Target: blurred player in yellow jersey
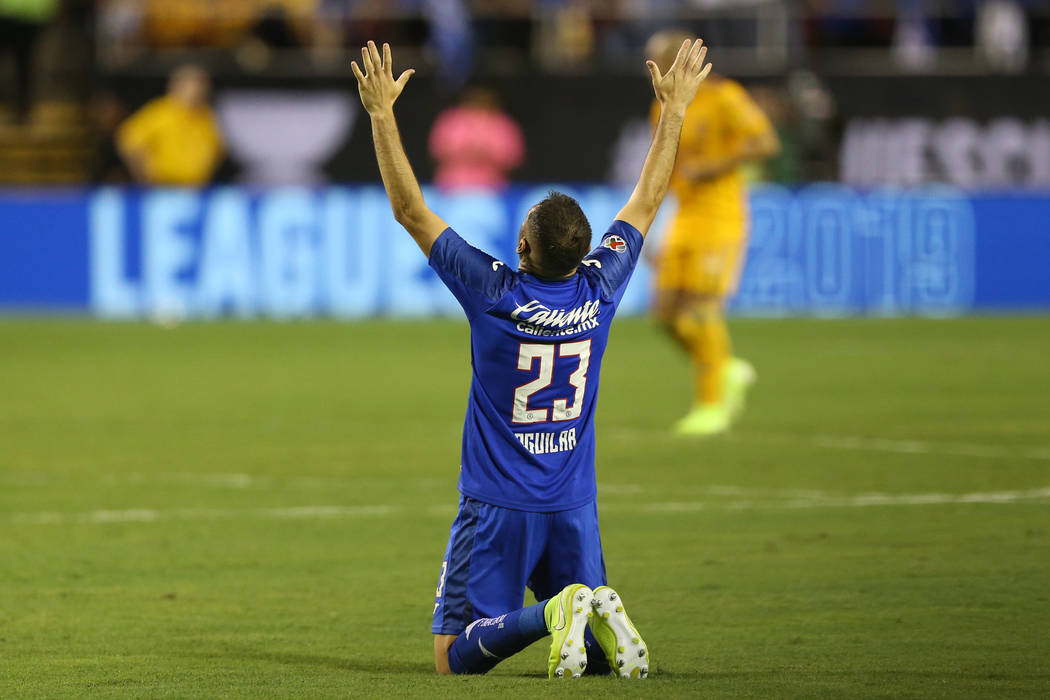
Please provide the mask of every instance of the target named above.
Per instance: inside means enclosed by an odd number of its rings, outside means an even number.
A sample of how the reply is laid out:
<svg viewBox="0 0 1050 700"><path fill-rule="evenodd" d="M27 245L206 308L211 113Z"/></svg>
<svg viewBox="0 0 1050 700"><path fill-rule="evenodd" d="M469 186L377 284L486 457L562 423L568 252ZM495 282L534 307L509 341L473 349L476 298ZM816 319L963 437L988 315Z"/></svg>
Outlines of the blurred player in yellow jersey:
<svg viewBox="0 0 1050 700"><path fill-rule="evenodd" d="M657 260L657 314L674 339L687 351L695 367L693 409L674 426L677 433L688 435L709 435L727 431L733 418L742 410L746 392L757 376L750 364L733 356L724 317L725 302L735 291L746 250L749 224L743 165L775 155L781 146L771 123L739 83L713 74L701 87L686 113L677 161L671 184L678 202L678 210L666 233ZM687 33L667 30L650 38L645 53L663 69L671 64ZM660 114L655 103L652 114L654 119Z"/></svg>

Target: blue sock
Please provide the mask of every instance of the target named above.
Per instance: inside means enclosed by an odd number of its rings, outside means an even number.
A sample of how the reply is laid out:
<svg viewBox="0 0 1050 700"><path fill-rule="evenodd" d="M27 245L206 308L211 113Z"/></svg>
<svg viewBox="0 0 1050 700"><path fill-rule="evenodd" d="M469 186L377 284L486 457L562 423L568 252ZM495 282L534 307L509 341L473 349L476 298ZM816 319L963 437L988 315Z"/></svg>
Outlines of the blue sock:
<svg viewBox="0 0 1050 700"><path fill-rule="evenodd" d="M502 660L515 654L549 633L544 616L546 600L527 607L498 617L479 619L467 627L466 631L458 636L448 650L448 659L450 668L454 674L483 674L490 670Z"/></svg>

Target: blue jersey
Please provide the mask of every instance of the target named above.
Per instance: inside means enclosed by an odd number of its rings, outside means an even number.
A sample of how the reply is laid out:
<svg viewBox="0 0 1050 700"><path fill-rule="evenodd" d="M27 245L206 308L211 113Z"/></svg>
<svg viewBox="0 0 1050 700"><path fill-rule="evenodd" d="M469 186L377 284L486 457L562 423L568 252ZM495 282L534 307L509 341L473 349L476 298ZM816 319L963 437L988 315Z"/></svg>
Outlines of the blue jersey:
<svg viewBox="0 0 1050 700"><path fill-rule="evenodd" d="M592 501L596 497L594 420L601 365L612 320L639 257L644 237L631 225L617 220L603 237L599 246L584 258L575 275L565 280L547 280L513 269L464 242L450 227L433 244L428 262L463 306L471 327L472 379L463 435L459 489L464 496L506 508L540 512L570 510Z"/></svg>

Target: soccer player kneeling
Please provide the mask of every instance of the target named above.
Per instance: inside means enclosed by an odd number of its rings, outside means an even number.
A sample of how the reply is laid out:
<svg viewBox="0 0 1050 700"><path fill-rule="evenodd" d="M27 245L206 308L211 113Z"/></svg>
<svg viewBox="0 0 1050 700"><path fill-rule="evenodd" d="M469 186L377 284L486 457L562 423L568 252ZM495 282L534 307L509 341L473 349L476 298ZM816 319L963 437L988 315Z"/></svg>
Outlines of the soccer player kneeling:
<svg viewBox="0 0 1050 700"><path fill-rule="evenodd" d="M392 106L414 71L407 70L394 80L389 45L380 52L372 41L362 49L362 66L352 63L364 107L369 113L379 167L395 218L412 235L433 268L461 304L470 323L473 374L464 429L459 489L462 494L441 571L433 615L436 667L440 673L481 674L546 635L552 638L548 666L549 677L577 677L586 672L645 678L652 661L617 592L607 585L597 519L594 418L600 369L611 322L639 256L645 236L666 193L680 139L684 113L710 69L701 40L684 42L666 75L647 61L661 113L639 182L596 249L590 250L591 227L576 201L556 191L531 208L519 231L517 271L469 245L426 205L400 140ZM527 585L541 602L520 609Z"/></svg>

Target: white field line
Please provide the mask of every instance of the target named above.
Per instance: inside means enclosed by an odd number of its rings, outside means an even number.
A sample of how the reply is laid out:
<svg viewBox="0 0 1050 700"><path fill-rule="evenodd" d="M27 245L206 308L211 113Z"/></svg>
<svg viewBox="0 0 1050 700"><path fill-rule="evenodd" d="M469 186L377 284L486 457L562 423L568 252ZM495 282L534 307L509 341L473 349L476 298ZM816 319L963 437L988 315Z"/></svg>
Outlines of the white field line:
<svg viewBox="0 0 1050 700"><path fill-rule="evenodd" d="M1050 461L1050 447L1013 448L990 444L907 440L857 436L820 434L754 433L728 433L718 438L738 442L752 441L807 445L823 449L845 450L912 455L938 455L980 458ZM301 491L322 491L349 485L360 484L360 478L348 475L286 476L258 475L242 473L196 472L129 472L97 475L105 484L133 484L166 483L240 490L253 489L293 489ZM668 439L669 433L662 430L651 430L634 427L599 427L602 441L633 442L642 439ZM22 472L0 474L0 484L15 487L47 487L67 480L70 476ZM631 484L599 484L599 492L607 494L637 494L643 487ZM436 479L418 481L417 485L426 488L439 488L446 482Z"/></svg>
<svg viewBox="0 0 1050 700"><path fill-rule="evenodd" d="M101 484L122 486L133 485L170 484L197 488L201 487L240 490L268 490L329 491L350 486L360 487L363 481L378 481L350 475L279 476L259 474L212 472L130 472L66 474L22 472L10 474L0 474L0 485L16 487L50 487L59 484L68 485L70 480L80 477L97 479ZM454 486L454 480L444 479L417 479L410 483L423 490Z"/></svg>
<svg viewBox="0 0 1050 700"><path fill-rule="evenodd" d="M243 473L231 473L209 472L204 473L182 472L136 473L116 473L101 475L102 483L128 485L151 483L163 483L188 484L192 486L210 486L235 489L245 489L268 482L268 477Z"/></svg>
<svg viewBox="0 0 1050 700"><path fill-rule="evenodd" d="M873 492L848 495L783 490L781 499L767 500L691 501L602 504L602 511L646 513L685 513L709 510L757 510L835 508L865 508L879 506L918 506L952 504L989 504L1050 503L1050 487L1038 489L957 494L939 493L916 493L894 494ZM219 508L170 509L113 509L73 512L11 513L7 519L9 523L34 525L65 524L143 523L167 520L256 519L273 520L296 519L380 518L415 512L437 517L451 517L455 512L455 506L447 504L417 509L392 505L345 506L328 505L239 509ZM739 488L738 493L747 491Z"/></svg>
<svg viewBox="0 0 1050 700"><path fill-rule="evenodd" d="M1031 460L1050 460L1050 448L1009 448L993 445L970 443L941 443L912 440L898 440L847 436L815 435L809 440L814 446L833 449L857 450L891 452L907 454L940 454L952 456L995 458L1009 458Z"/></svg>
<svg viewBox="0 0 1050 700"><path fill-rule="evenodd" d="M927 441L844 435L732 432L713 439L724 439L736 442L765 442L802 444L825 449L850 450L918 455L928 454L966 457L1050 461L1050 447L1009 447L995 444ZM649 430L633 427L603 428L599 426L602 439L627 442L648 438L668 438L671 433L661 430Z"/></svg>
<svg viewBox="0 0 1050 700"><path fill-rule="evenodd" d="M194 486L207 486L237 490L279 488L284 489L291 488L299 490L324 490L353 481L352 477L326 476L302 476L286 477L240 473L204 472L158 472L154 473L133 472L107 474L102 477L105 482L115 484L167 483Z"/></svg>
<svg viewBox="0 0 1050 700"><path fill-rule="evenodd" d="M211 508L173 509L110 509L68 513L58 512L18 513L11 514L10 521L16 524L96 524L130 522L149 522L169 520L258 519L282 520L287 519L312 519L366 517L382 517L392 514L396 509L388 505L344 506L314 506L282 507L245 509Z"/></svg>
<svg viewBox="0 0 1050 700"><path fill-rule="evenodd" d="M741 442L752 440L787 443L803 442L817 448L917 455L939 455L964 457L1050 461L1050 447L1020 448L989 444L892 439L873 437L817 434L811 435L768 434L764 433L744 434L737 436L730 435L731 439Z"/></svg>
<svg viewBox="0 0 1050 700"><path fill-rule="evenodd" d="M1050 503L1050 487L1020 491L981 492L962 494L932 493L896 494L880 493L863 493L850 496L834 496L829 494L821 497L792 498L776 501L741 500L722 502L689 501L641 504L636 508L641 512L693 512L703 510L756 510L834 508L861 508L879 506L910 506L956 504L993 504ZM615 506L616 511L622 507Z"/></svg>

